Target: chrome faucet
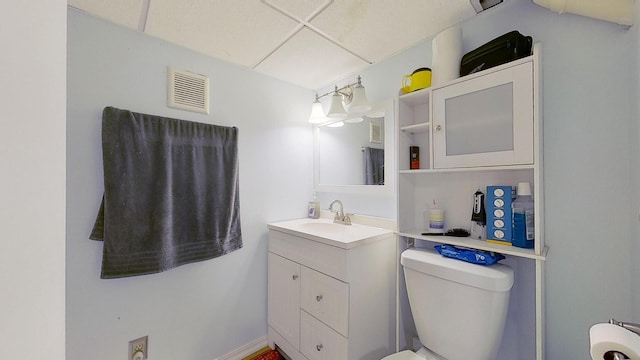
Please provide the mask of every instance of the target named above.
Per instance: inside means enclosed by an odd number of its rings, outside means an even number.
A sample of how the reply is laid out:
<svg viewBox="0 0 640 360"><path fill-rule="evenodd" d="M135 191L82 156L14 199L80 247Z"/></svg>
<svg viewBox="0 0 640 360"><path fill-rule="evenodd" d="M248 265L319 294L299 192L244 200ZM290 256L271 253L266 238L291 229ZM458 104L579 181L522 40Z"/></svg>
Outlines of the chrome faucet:
<svg viewBox="0 0 640 360"><path fill-rule="evenodd" d="M333 222L335 223L347 225L351 225L351 220L349 214L345 214L344 212L344 208L342 202L339 200L335 200L329 205L329 210L333 212L333 205L337 203L338 204L340 208L335 213L334 220Z"/></svg>

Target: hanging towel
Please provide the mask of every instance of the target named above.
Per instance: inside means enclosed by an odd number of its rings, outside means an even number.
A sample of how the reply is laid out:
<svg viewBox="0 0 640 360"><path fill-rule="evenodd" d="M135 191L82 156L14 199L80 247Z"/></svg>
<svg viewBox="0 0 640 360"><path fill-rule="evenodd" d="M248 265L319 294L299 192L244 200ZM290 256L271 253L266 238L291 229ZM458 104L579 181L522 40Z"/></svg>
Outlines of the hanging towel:
<svg viewBox="0 0 640 360"><path fill-rule="evenodd" d="M365 147L365 185L384 185L384 149L373 148L369 147Z"/></svg>
<svg viewBox="0 0 640 360"><path fill-rule="evenodd" d="M237 143L238 129L142 114L108 107L103 110L102 128L104 184L103 200L90 238L104 241L101 278L115 278L156 273L189 263L215 258L242 247L239 204Z"/></svg>

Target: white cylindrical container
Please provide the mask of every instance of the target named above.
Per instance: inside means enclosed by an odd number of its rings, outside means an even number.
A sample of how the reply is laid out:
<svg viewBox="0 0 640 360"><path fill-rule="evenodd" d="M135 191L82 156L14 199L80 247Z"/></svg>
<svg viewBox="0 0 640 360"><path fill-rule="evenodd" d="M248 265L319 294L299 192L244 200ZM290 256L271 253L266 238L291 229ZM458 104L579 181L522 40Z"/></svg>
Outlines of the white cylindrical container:
<svg viewBox="0 0 640 360"><path fill-rule="evenodd" d="M440 234L445 232L444 227L445 214L444 210L440 209L430 209L428 213L429 225L429 230L428 228L429 233L434 233Z"/></svg>
<svg viewBox="0 0 640 360"><path fill-rule="evenodd" d="M432 40L432 86L437 86L459 77L460 62L462 55L462 32L461 28L457 26L453 26L442 31Z"/></svg>

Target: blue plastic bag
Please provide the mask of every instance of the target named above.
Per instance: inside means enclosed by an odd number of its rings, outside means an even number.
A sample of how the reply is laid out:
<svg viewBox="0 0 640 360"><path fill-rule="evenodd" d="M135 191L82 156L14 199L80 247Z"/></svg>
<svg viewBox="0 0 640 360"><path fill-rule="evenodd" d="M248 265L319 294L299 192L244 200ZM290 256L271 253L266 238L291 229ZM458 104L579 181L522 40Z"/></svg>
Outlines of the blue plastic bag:
<svg viewBox="0 0 640 360"><path fill-rule="evenodd" d="M473 249L460 248L449 245L436 245L435 249L443 256L481 265L491 265L496 263L500 260L505 259L504 255L497 253Z"/></svg>

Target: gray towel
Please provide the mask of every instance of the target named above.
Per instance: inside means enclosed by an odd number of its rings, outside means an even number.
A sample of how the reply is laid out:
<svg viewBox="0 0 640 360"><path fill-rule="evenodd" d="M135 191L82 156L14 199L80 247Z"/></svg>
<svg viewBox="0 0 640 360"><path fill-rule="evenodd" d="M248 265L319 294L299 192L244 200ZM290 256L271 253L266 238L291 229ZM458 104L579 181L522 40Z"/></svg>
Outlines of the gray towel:
<svg viewBox="0 0 640 360"><path fill-rule="evenodd" d="M103 111L102 130L104 178L104 197L90 239L104 240L104 246L101 278L115 278L161 272L185 264L215 258L242 247L239 202L237 141L238 129L234 127L224 127L136 113L107 106Z"/></svg>
<svg viewBox="0 0 640 360"><path fill-rule="evenodd" d="M365 150L365 185L384 185L384 149L380 149L376 148L366 147Z"/></svg>

